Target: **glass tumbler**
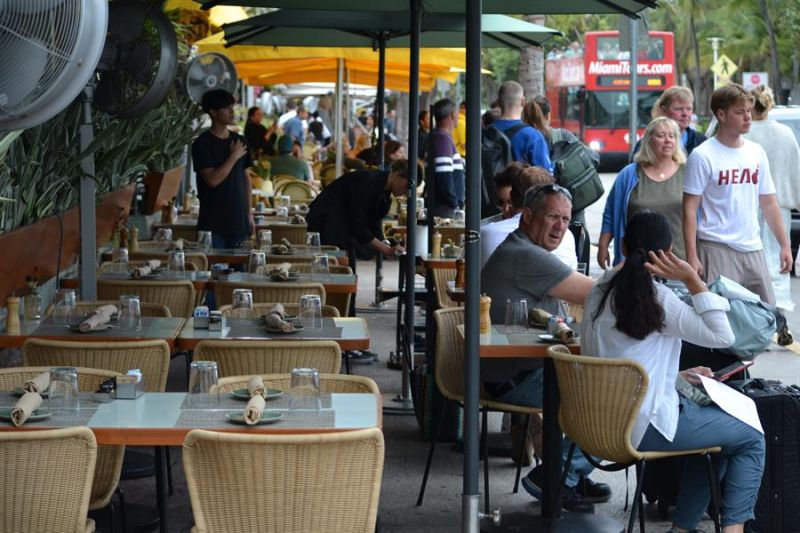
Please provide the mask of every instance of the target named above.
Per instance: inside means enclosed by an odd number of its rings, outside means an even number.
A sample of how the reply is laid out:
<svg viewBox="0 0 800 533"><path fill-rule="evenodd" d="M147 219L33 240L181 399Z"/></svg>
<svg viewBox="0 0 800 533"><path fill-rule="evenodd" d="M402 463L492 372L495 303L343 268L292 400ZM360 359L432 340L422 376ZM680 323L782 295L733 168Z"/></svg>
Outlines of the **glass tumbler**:
<svg viewBox="0 0 800 533"><path fill-rule="evenodd" d="M324 279L329 273L329 258L327 254L322 254L318 253L314 255L311 267L312 279Z"/></svg>
<svg viewBox="0 0 800 533"><path fill-rule="evenodd" d="M257 234L257 245L260 250L265 251L270 251L272 244L272 230L259 230Z"/></svg>
<svg viewBox="0 0 800 533"><path fill-rule="evenodd" d="M322 329L321 298L317 295L303 295L300 299L300 307L299 316L304 327L315 329Z"/></svg>
<svg viewBox="0 0 800 533"><path fill-rule="evenodd" d="M201 251L206 251L210 250L213 246L212 244L213 240L212 231L198 231L198 246Z"/></svg>
<svg viewBox="0 0 800 533"><path fill-rule="evenodd" d="M118 309L119 311L118 318L120 325L127 325L127 320L129 313L129 302L131 298L139 298L139 295L127 294L122 294L119 298L119 305Z"/></svg>
<svg viewBox="0 0 800 533"><path fill-rule="evenodd" d="M71 324L75 317L76 301L76 292L72 289L60 289L57 294L54 306L54 319L65 324Z"/></svg>
<svg viewBox="0 0 800 533"><path fill-rule="evenodd" d="M246 309L253 309L253 294L251 289L240 288L238 289L234 289L232 295L232 307L235 309L241 308Z"/></svg>
<svg viewBox="0 0 800 533"><path fill-rule="evenodd" d="M129 295L127 301L127 326L132 329L139 330L142 328L142 322L140 298L137 296Z"/></svg>
<svg viewBox="0 0 800 533"><path fill-rule="evenodd" d="M290 410L306 410L317 411L321 410L319 375L318 369L313 368L296 368L291 371L290 392Z"/></svg>
<svg viewBox="0 0 800 533"><path fill-rule="evenodd" d="M465 211L461 209L455 209L453 213L453 220L454 224L460 225L465 223Z"/></svg>
<svg viewBox="0 0 800 533"><path fill-rule="evenodd" d="M527 304L527 300L523 299L507 299L506 305L505 328L506 333L524 333L527 329L527 319L528 315Z"/></svg>
<svg viewBox="0 0 800 533"><path fill-rule="evenodd" d="M276 215L279 217L287 218L289 216L289 212L288 207L284 206L279 206L276 210Z"/></svg>
<svg viewBox="0 0 800 533"><path fill-rule="evenodd" d="M48 400L48 406L52 409L78 409L79 403L78 373L76 367L50 367L50 384L48 390L49 395Z"/></svg>
<svg viewBox="0 0 800 533"><path fill-rule="evenodd" d="M190 370L187 399L186 399L187 405L197 408L214 408L219 402L219 396L216 392L216 386L218 383L218 371L217 362L213 361L193 361L190 366Z"/></svg>
<svg viewBox="0 0 800 533"><path fill-rule="evenodd" d="M129 253L127 248L121 247L113 250L112 255L112 260L113 266L112 271L120 273L127 273L129 268Z"/></svg>
<svg viewBox="0 0 800 533"><path fill-rule="evenodd" d="M159 228L154 236L154 240L158 242L163 242L168 243L172 241L172 228Z"/></svg>
<svg viewBox="0 0 800 533"><path fill-rule="evenodd" d="M281 195L279 199L279 207L286 207L288 212L288 209L291 205L291 197L287 195Z"/></svg>
<svg viewBox="0 0 800 533"><path fill-rule="evenodd" d="M168 272L181 274L185 273L185 254L183 250L172 250L169 252L168 265Z"/></svg>
<svg viewBox="0 0 800 533"><path fill-rule="evenodd" d="M306 243L308 250L309 255L319 254L321 250L321 240L319 232L308 232L307 234Z"/></svg>
<svg viewBox="0 0 800 533"><path fill-rule="evenodd" d="M248 268L248 272L252 274L263 273L266 262L266 255L264 251L258 250L252 250L249 255Z"/></svg>

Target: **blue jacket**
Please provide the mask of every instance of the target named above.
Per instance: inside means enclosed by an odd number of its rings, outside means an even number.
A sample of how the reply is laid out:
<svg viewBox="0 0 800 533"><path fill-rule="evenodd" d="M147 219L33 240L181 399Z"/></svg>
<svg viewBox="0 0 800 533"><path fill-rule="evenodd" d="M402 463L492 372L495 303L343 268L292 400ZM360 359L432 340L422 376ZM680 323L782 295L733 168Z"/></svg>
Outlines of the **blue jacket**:
<svg viewBox="0 0 800 533"><path fill-rule="evenodd" d="M531 165L543 167L551 173L553 172L553 165L550 159L547 141L540 131L531 126L527 126L519 130L512 136L511 140L512 156L514 161L526 163ZM497 119L491 125L500 131L504 132L513 126L522 122L518 119Z"/></svg>
<svg viewBox="0 0 800 533"><path fill-rule="evenodd" d="M638 176L637 171L638 163L631 163L622 169L616 178L606 200L603 216L601 233L611 233L613 238L614 255L613 265L620 263L624 258L622 251L622 241L627 220L628 205L632 191L638 183Z"/></svg>

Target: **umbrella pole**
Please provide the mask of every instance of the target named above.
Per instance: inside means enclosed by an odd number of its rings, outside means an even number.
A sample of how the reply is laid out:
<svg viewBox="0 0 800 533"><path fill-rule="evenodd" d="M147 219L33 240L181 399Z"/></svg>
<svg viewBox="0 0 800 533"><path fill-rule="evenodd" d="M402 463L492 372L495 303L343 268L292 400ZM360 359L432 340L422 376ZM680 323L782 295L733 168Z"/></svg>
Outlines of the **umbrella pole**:
<svg viewBox="0 0 800 533"><path fill-rule="evenodd" d="M341 176L343 172L343 141L344 129L342 124L343 120L342 106L343 98L343 82L344 60L340 57L337 61L337 75L336 88L335 111L335 119L334 123L336 128L336 160L335 164L336 172L336 176Z"/></svg>
<svg viewBox="0 0 800 533"><path fill-rule="evenodd" d="M377 115L378 139L378 168L385 171L385 161L384 118L385 86L385 60L386 38L384 32L379 32L378 40L379 52L379 59L378 80L376 101ZM383 257L381 253L377 253L375 261L375 283L373 307L384 307L380 292L383 279L382 269L383 263Z"/></svg>
<svg viewBox="0 0 800 533"><path fill-rule="evenodd" d="M81 160L83 175L80 180L79 210L80 218L80 258L79 271L80 277L81 299L88 300L96 300L97 289L96 276L96 260L97 256L96 243L96 212L95 203L96 191L94 154L89 154ZM82 110L83 118L80 128L80 144L81 152L85 152L94 139L94 128L92 116L92 105L94 90L94 86L90 84L84 88L82 100ZM62 266L58 265L56 275Z"/></svg>

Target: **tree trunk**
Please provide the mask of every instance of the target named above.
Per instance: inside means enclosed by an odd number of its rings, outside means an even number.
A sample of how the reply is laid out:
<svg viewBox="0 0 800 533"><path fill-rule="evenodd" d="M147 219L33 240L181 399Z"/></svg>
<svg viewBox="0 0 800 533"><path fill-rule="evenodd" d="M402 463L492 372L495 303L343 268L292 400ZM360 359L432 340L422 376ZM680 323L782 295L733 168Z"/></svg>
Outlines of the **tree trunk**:
<svg viewBox="0 0 800 533"><path fill-rule="evenodd" d="M783 104L783 93L781 89L781 79L778 54L777 40L774 25L769 14L766 0L758 0L758 4L764 18L769 40L770 46L771 72L770 76L772 81L771 85L776 99L776 103Z"/></svg>
<svg viewBox="0 0 800 533"><path fill-rule="evenodd" d="M695 23L694 10L695 4L693 1L690 5L689 19L691 31L692 44L695 62L695 69L692 83L694 84L693 90L694 94L694 106L695 110L700 109L701 103L700 94L703 90L702 81L702 76L699 46L697 36L697 31ZM705 114L705 110L702 110L703 112L697 114Z"/></svg>
<svg viewBox="0 0 800 533"><path fill-rule="evenodd" d="M544 94L545 90L544 83L544 55L542 47L526 47L520 51L519 68L518 72L519 78L519 82L523 87L526 98L531 98ZM541 25L545 24L545 15L527 15L522 18L528 22Z"/></svg>

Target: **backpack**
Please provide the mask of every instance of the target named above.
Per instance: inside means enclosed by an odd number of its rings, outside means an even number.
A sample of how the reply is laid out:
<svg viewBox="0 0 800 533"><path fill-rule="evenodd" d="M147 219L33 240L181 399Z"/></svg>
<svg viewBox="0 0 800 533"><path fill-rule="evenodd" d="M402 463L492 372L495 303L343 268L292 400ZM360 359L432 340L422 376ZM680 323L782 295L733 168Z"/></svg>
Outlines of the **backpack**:
<svg viewBox="0 0 800 533"><path fill-rule="evenodd" d="M597 157L595 153L577 139L571 140L565 137L562 130L554 127L551 131L549 143L550 147L550 157L554 167L554 175L558 184L568 189L572 196L572 208L573 214L581 211L601 198L604 192L604 188L597 170Z"/></svg>
<svg viewBox="0 0 800 533"><path fill-rule="evenodd" d="M499 213L496 204L496 191L493 177L508 166L513 160L511 145L511 139L518 131L527 126L523 123L518 123L503 132L494 127L489 127L482 130L481 137L481 194L482 198L481 219Z"/></svg>

